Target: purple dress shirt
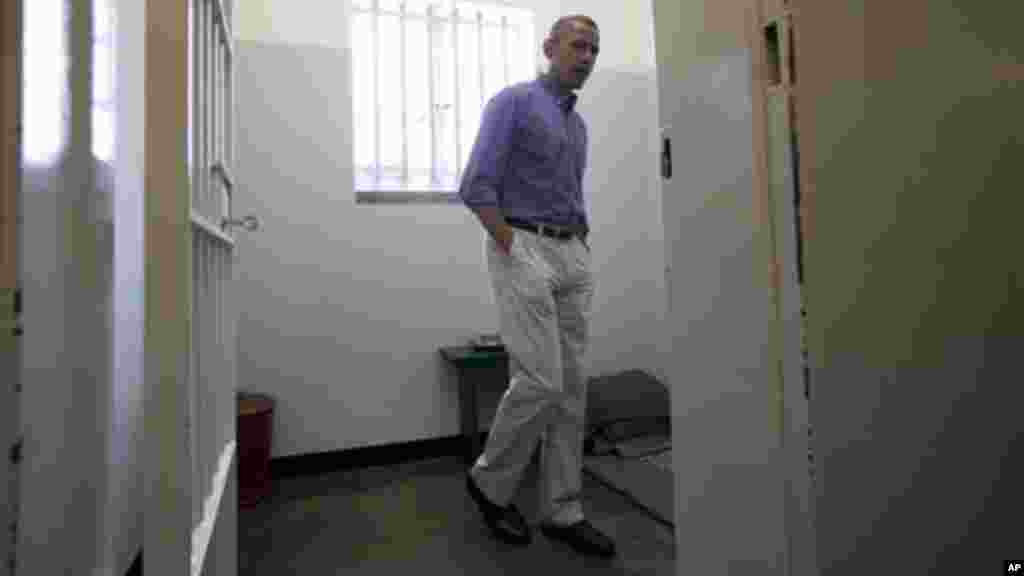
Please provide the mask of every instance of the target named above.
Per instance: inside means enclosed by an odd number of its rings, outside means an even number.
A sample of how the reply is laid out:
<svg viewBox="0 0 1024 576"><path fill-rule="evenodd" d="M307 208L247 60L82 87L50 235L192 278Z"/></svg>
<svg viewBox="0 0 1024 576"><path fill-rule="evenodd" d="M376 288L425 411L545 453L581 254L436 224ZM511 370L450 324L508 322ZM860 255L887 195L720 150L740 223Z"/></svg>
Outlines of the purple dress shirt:
<svg viewBox="0 0 1024 576"><path fill-rule="evenodd" d="M541 78L505 87L489 101L484 109L478 134L459 187L459 196L468 207L498 206L504 216L542 224L573 227L585 235L589 229L582 190L582 181L587 159L587 130L582 118L575 110L576 94L560 95L548 79Z"/></svg>

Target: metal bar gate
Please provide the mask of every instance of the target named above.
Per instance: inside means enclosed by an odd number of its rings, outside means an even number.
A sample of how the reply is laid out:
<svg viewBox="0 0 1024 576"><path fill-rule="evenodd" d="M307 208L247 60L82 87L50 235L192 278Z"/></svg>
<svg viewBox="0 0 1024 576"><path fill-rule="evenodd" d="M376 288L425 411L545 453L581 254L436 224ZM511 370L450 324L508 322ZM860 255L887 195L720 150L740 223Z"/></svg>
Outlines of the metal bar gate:
<svg viewBox="0 0 1024 576"><path fill-rule="evenodd" d="M231 209L235 185L231 169L235 161L234 123L235 95L233 35L230 27L232 2L221 0L191 0L190 35L191 90L189 142L190 146L192 271L191 332L189 367L189 405L187 425L192 467L192 574L200 573L217 517L226 474L231 462L235 442L236 317L229 296L235 258L235 240L231 232L233 224Z"/></svg>

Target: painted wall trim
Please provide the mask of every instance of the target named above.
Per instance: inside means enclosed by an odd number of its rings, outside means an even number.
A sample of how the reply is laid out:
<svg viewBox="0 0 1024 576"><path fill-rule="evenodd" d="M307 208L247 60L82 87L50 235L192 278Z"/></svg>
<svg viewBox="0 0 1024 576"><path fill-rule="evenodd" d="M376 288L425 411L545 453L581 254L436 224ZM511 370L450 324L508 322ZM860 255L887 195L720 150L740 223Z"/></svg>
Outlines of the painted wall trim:
<svg viewBox="0 0 1024 576"><path fill-rule="evenodd" d="M355 195L357 204L462 204L461 200L456 192L406 191L357 191Z"/></svg>

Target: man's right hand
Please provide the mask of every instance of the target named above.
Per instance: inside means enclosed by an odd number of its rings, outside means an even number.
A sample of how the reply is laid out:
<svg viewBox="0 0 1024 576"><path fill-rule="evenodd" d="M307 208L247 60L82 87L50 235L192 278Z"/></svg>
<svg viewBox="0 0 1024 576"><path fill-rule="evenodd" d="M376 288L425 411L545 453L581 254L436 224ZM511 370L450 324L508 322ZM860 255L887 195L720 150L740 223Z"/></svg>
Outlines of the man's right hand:
<svg viewBox="0 0 1024 576"><path fill-rule="evenodd" d="M502 224L497 227L495 239L499 247L506 255L510 254L512 244L515 237L515 233L514 229L506 224Z"/></svg>
<svg viewBox="0 0 1024 576"><path fill-rule="evenodd" d="M514 229L506 223L500 210L495 206L478 207L475 211L478 218L484 227L494 240L498 246L505 254L509 254L515 235Z"/></svg>

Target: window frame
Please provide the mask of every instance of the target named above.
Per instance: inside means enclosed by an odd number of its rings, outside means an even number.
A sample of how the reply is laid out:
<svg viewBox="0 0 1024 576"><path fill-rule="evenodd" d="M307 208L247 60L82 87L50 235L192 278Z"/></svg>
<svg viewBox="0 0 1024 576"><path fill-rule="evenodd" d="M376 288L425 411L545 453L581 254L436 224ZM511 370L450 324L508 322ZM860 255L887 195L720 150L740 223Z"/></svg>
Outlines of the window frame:
<svg viewBox="0 0 1024 576"><path fill-rule="evenodd" d="M403 157L399 166L403 171L402 184L392 187L381 183L380 175L376 175L376 184L368 186L359 182L359 174L363 167L358 164L356 158L357 144L353 138L349 159L353 172L352 183L356 204L461 204L458 187L465 161L461 154L472 147L460 142L461 122L457 119L452 129L455 133L455 158L459 168L454 176L454 182L439 182L435 173L438 163L438 115L453 105L439 105L435 103L435 83L439 80L434 69L439 58L430 57L431 72L427 74L429 89L427 109L430 116L431 131L432 183L423 186L410 185L407 178L408 162L407 144L403 144ZM404 0L398 0L398 12L381 6L381 0L362 1L369 7L360 6L358 0L349 0L350 32L351 37L354 18L357 14L384 14L412 20L429 20L433 17L450 22L457 17L459 24L473 23L458 13L460 8L470 6L475 10L481 30L484 25L481 9L500 10L517 10L524 13L525 19L522 24L504 20L499 26L504 30L513 30L522 25L530 47L528 53L515 56L508 52L509 43L506 38L502 51L505 79L501 89L518 81L511 73L510 68L517 58L525 59L531 71L536 67L533 45L536 33L536 15L533 10L490 0L432 0L426 14L402 14L405 4ZM373 95L375 158L380 159L380 118L383 106L377 93L380 85L375 61ZM354 45L349 45L350 64L348 79L352 88L352 108L349 115L354 133L356 129L356 99L355 86L357 82L354 60L360 56ZM407 142L411 133L405 113L406 105L403 100L403 140ZM400 51L403 72L404 67L406 32L402 29L400 41L403 47ZM427 43L433 46L435 29L427 28ZM484 83L482 68L470 78ZM456 39L454 54L456 67L461 55ZM461 114L460 105L454 104L455 114ZM404 86L406 73L399 80ZM478 62L482 52L478 44ZM456 89L455 101L460 99ZM371 56L376 60L379 56L375 53ZM439 15L434 11L445 10ZM478 130L479 120L473 133Z"/></svg>

